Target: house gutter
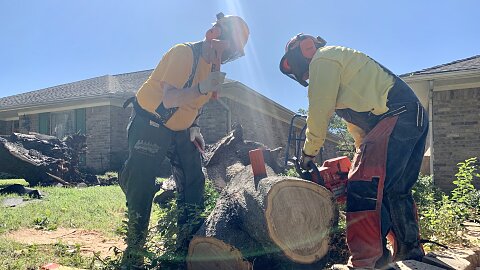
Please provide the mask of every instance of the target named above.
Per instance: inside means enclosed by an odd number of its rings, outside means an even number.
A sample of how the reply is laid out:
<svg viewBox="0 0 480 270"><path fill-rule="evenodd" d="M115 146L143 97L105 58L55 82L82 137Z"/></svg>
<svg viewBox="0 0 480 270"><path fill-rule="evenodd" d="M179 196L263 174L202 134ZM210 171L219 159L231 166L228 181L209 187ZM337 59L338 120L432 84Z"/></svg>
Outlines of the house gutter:
<svg viewBox="0 0 480 270"><path fill-rule="evenodd" d="M431 173L433 183L435 184L434 177L434 158L433 131L434 133L433 126L433 98L434 84L434 80L429 80L429 95L428 100L429 98L428 105L429 124L429 128L431 128L430 133L429 139L430 151L430 161L429 159L430 175Z"/></svg>
<svg viewBox="0 0 480 270"><path fill-rule="evenodd" d="M422 74L411 74L413 75L406 74L400 75L400 78L407 82L412 82L429 80L438 79L448 79L452 78L457 79L475 77L477 77L480 71L480 69L470 69L472 70L452 71L442 72L438 72Z"/></svg>
<svg viewBox="0 0 480 270"><path fill-rule="evenodd" d="M232 117L230 108L224 101L219 98L217 100L227 112L227 133L231 132L232 124Z"/></svg>

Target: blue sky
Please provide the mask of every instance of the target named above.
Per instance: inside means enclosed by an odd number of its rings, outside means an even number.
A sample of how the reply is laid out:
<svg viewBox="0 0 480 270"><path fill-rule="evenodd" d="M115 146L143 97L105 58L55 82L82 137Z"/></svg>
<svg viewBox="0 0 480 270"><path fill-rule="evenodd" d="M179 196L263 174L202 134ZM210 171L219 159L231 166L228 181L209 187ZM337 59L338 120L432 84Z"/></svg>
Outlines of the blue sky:
<svg viewBox="0 0 480 270"><path fill-rule="evenodd" d="M246 50L246 56L222 67L229 78L239 81L292 110L307 107L306 89L279 72L278 63L288 39L299 32L322 36L331 45L342 45L363 51L398 74L417 70L480 54L479 1L445 0L366 1L354 0L347 1L337 0L328 1L220 0L129 1L123 0L55 0L31 1L0 0L0 97L12 95L104 75L132 72L154 68L166 50L176 43L201 40L218 13L242 15L249 25L251 34Z"/></svg>

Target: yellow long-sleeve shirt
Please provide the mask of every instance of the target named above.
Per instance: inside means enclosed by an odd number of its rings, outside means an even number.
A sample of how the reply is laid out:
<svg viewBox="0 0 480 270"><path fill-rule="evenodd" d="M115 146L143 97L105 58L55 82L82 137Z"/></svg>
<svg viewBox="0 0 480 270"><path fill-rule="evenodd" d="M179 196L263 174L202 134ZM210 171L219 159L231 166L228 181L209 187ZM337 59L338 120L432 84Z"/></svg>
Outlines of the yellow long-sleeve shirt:
<svg viewBox="0 0 480 270"><path fill-rule="evenodd" d="M309 85L308 89L309 107L307 122L306 139L303 150L308 155L317 155L325 140L328 128L328 123L335 110L348 108L358 112L370 112L379 115L389 111L386 105L388 93L394 83L394 78L373 60L361 52L341 46L327 46L318 49L309 66ZM359 145L365 134L361 129L351 124L347 123L348 130L355 139L355 144Z"/></svg>

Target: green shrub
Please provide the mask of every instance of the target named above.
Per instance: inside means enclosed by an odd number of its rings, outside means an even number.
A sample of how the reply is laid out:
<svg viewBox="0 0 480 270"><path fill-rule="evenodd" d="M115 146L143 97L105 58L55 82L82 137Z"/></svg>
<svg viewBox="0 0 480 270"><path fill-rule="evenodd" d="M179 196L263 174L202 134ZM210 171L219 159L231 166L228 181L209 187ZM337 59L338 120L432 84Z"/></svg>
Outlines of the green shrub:
<svg viewBox="0 0 480 270"><path fill-rule="evenodd" d="M279 174L283 176L295 177L299 178L300 177L298 173L296 171L294 167L293 167L289 169L284 172L285 173Z"/></svg>
<svg viewBox="0 0 480 270"><path fill-rule="evenodd" d="M436 241L440 243L449 245L454 244L468 244L462 236L464 231L462 224L466 221L479 219L480 192L473 187L473 179L478 176L476 164L476 158L472 158L458 164L458 172L453 183L456 187L449 196L434 186L431 176L421 176L413 188L413 195L419 210L419 221L422 238Z"/></svg>
<svg viewBox="0 0 480 270"><path fill-rule="evenodd" d="M457 187L452 191L451 200L458 204L456 210L457 214L464 220L478 220L479 215L479 211L480 199L479 192L475 188L473 184L473 179L480 176L477 172L477 168L476 164L477 158L471 158L466 160L458 164L459 171L455 174L456 178L453 182Z"/></svg>
<svg viewBox="0 0 480 270"><path fill-rule="evenodd" d="M176 242L177 234L179 230L177 226L177 218L179 211L184 210L179 208L174 198L163 208L158 208L160 209L154 213L158 216L158 222L152 233L149 234L150 238L147 245L150 252L148 256L151 262L150 268L156 267L160 264L167 268L170 263L177 261ZM205 203L205 207L203 211L196 209L195 210L189 224L185 224L184 226L197 226L206 219L214 208L216 204L219 194L215 189L212 182L207 180L204 193Z"/></svg>
<svg viewBox="0 0 480 270"><path fill-rule="evenodd" d="M438 187L434 186L432 177L430 175L426 176L419 176L418 180L413 188L413 196L419 210L422 211L424 207L429 207L436 202L441 200L443 195L445 195L445 193L441 191Z"/></svg>

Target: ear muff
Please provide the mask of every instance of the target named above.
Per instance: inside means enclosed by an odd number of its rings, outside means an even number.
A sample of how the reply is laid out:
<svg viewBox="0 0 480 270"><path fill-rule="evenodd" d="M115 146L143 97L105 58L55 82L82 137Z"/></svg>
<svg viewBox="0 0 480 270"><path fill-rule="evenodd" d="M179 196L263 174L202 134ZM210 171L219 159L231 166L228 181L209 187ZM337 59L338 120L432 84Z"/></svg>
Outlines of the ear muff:
<svg viewBox="0 0 480 270"><path fill-rule="evenodd" d="M326 45L326 41L320 37L314 37L310 35L306 35L301 33L289 40L285 48L285 53L280 62L280 66L279 67L282 73L295 80L303 86L308 86L308 82L304 79L304 75L308 73L309 64L311 60L314 56L318 49Z"/></svg>
<svg viewBox="0 0 480 270"><path fill-rule="evenodd" d="M304 38L306 39L301 40L299 44L303 57L307 58L308 59L312 59L317 50L317 48L313 39L309 37Z"/></svg>
<svg viewBox="0 0 480 270"><path fill-rule="evenodd" d="M205 36L207 41L210 41L214 39L218 39L220 38L222 34L222 30L220 26L214 25L213 27L206 32Z"/></svg>

